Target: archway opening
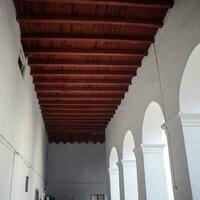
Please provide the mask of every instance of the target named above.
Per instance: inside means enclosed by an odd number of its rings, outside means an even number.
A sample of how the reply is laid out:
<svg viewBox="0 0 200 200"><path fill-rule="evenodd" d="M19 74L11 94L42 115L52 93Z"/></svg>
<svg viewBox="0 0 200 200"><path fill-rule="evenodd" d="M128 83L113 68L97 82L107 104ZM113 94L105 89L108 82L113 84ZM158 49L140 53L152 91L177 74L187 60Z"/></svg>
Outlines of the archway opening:
<svg viewBox="0 0 200 200"><path fill-rule="evenodd" d="M142 138L143 142L142 145L144 156L144 165L145 173L146 187L147 199L152 199L173 200L174 198L173 193L171 173L170 167L169 154L168 143L165 131L161 127L165 121L164 118L163 113L159 104L153 101L148 107L145 112L143 124L143 133Z"/></svg>
<svg viewBox="0 0 200 200"><path fill-rule="evenodd" d="M129 130L126 134L123 144L123 159L122 161L123 165L124 183L125 200L138 200L138 190L137 173L137 168L135 155L133 151L135 147L135 145L133 137L132 132Z"/></svg>
<svg viewBox="0 0 200 200"><path fill-rule="evenodd" d="M113 147L110 154L109 165L110 182L110 186L111 200L120 200L120 196L119 179L119 171L118 166L117 164L119 160L118 161L118 156L117 151L115 147Z"/></svg>
<svg viewBox="0 0 200 200"><path fill-rule="evenodd" d="M200 151L200 139L199 135L200 131L200 44L195 47L190 56L186 65L183 75L180 87L179 101L180 105L180 115L182 123L187 159L188 163L189 173L192 190L193 199L196 200L200 198L200 187L199 183L200 175L200 158L198 154Z"/></svg>

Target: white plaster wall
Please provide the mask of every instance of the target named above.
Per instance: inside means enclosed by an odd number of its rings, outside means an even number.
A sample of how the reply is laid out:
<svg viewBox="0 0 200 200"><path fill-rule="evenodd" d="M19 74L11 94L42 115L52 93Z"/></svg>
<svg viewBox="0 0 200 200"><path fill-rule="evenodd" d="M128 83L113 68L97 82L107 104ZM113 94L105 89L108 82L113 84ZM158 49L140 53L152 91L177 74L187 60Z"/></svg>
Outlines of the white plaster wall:
<svg viewBox="0 0 200 200"><path fill-rule="evenodd" d="M151 150L151 147L149 152L149 150L148 149L145 153L144 151L144 156L145 172L146 186L147 200L169 200L167 196L167 189L166 180L163 162L163 154L162 150L156 151L158 150Z"/></svg>
<svg viewBox="0 0 200 200"><path fill-rule="evenodd" d="M49 147L48 157L47 174L47 192L48 194L56 197L56 200L90 200L92 194L105 194L107 200L107 194L106 173L107 173L105 157L105 145L101 144L63 144L57 145L52 143Z"/></svg>
<svg viewBox="0 0 200 200"><path fill-rule="evenodd" d="M192 188L193 196L194 200L198 200L200 196L200 189L199 185L200 173L200 157L195 153L200 151L200 139L199 135L200 129L200 95L199 91L200 85L200 67L199 69L200 61L200 43L193 51L190 56L187 63L183 76L181 83L180 90L180 109L181 113L180 114L182 122L183 129L186 147L187 157L190 177Z"/></svg>
<svg viewBox="0 0 200 200"><path fill-rule="evenodd" d="M42 187L44 186L45 176L45 166L46 156L47 140L44 126L36 95L30 74L29 66L26 67L24 78L22 78L17 62L21 45L20 40L20 32L18 24L16 21L16 15L14 6L12 0L0 0L0 137L0 150L0 200L17 200L34 199L35 188L39 189L41 194ZM29 192L25 194L25 180L26 176L30 176ZM11 183L12 169L13 171L12 186ZM13 160L14 152L16 152L14 161Z"/></svg>
<svg viewBox="0 0 200 200"><path fill-rule="evenodd" d="M165 19L164 26L163 28L159 30L155 38L155 45L159 67L159 72L157 68L153 45L149 49L148 56L143 59L142 66L138 71L137 77L132 80L132 84L129 88L129 90L114 116L106 129L106 140L107 164L108 166L109 154L112 147L115 146L119 154L119 160L122 160L122 153L123 141L127 130L131 130L134 136L136 148L142 143L142 127L145 109L152 101L156 101L161 105L164 115L169 136L169 145L171 158L173 161L172 169L174 174L173 179L175 198L175 200L188 200L192 199L190 185L186 155L184 145L183 132L180 118L176 116L179 111L179 93L182 76L184 70L188 59L193 49L200 41L200 0L175 0L175 5L168 13ZM144 184L139 186L139 188L145 188ZM143 172L139 171L140 177ZM161 97L161 92L162 90L163 100ZM143 197L145 200L145 195Z"/></svg>
<svg viewBox="0 0 200 200"><path fill-rule="evenodd" d="M184 127L184 135L186 142L186 146L188 146L191 148L186 148L187 152L187 157L189 165L190 175L192 187L193 194L193 198L194 200L198 200L200 197L199 193L200 189L199 181L200 175L200 157L198 152L200 152L200 145L199 147L200 141L200 136L199 138L200 131L200 127L192 127L194 128L188 127Z"/></svg>
<svg viewBox="0 0 200 200"><path fill-rule="evenodd" d="M12 168L13 155L11 151L8 149L1 143L0 144L0 189L1 187L0 198L2 200L8 200L9 198L10 184L11 180Z"/></svg>

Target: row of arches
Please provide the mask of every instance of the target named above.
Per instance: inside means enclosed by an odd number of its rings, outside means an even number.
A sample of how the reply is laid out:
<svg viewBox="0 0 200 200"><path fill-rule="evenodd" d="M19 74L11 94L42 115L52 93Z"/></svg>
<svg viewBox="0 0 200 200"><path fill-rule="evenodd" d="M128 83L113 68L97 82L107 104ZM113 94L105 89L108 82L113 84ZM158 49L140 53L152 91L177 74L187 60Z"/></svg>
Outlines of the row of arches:
<svg viewBox="0 0 200 200"><path fill-rule="evenodd" d="M148 107L145 114L143 125L143 142L141 146L143 150L144 164L145 175L146 185L146 191L148 199L154 199L155 193L159 200L159 195L163 199L173 200L173 195L171 175L169 158L169 154L167 138L165 132L161 127L164 122L164 117L161 109L158 103L152 102ZM126 134L124 139L123 146L123 160L119 161L117 151L115 147L112 148L110 156L109 167L110 175L111 197L112 200L120 200L120 189L118 165L120 161L123 167L124 189L124 195L126 200L139 199L138 192L137 164L137 160L133 150L136 148L132 132L129 130ZM152 118L151 113L154 113L154 117ZM154 176L151 175L154 174Z"/></svg>
<svg viewBox="0 0 200 200"><path fill-rule="evenodd" d="M146 198L152 200L150 199L174 200L171 168L170 165L170 150L168 143L169 136L161 126L166 122L160 105L156 102L151 102L145 112L142 131L142 144L138 145L142 148L143 156L146 194ZM199 68L200 62L200 43L192 52L189 58L181 80L179 98L180 113L177 115L180 117L183 130L183 136L185 144L186 155L188 164L190 180L191 184L193 199L199 199L200 195L200 189L198 183L200 171L199 172L200 161L199 157L195 156L200 149L200 139L199 135L200 127L200 94L199 90L200 86L200 72ZM125 136L123 144L123 159L119 160L116 148L114 146L111 151L109 163L110 171L111 200L120 200L120 193L119 172L118 168L120 161L123 167L124 191L125 200L139 199L138 191L137 162L137 157L134 153L136 148L133 136L133 134L129 129Z"/></svg>

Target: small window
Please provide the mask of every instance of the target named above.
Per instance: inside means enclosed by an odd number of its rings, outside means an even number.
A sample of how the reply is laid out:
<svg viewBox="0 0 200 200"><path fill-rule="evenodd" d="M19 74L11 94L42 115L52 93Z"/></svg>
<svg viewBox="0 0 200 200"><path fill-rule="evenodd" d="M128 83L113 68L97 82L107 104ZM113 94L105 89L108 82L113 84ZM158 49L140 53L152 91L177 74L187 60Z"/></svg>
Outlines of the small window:
<svg viewBox="0 0 200 200"><path fill-rule="evenodd" d="M37 188L35 191L35 200L39 200L39 190Z"/></svg>
<svg viewBox="0 0 200 200"><path fill-rule="evenodd" d="M24 54L22 50L20 50L20 53L18 59L18 64L20 71L22 75L22 78L24 76L25 68L25 58Z"/></svg>
<svg viewBox="0 0 200 200"><path fill-rule="evenodd" d="M27 194L28 190L29 182L29 178L30 177L26 176L25 187L25 191Z"/></svg>
<svg viewBox="0 0 200 200"><path fill-rule="evenodd" d="M105 200L104 195L105 194L95 194L97 195L92 195L91 198L91 200Z"/></svg>

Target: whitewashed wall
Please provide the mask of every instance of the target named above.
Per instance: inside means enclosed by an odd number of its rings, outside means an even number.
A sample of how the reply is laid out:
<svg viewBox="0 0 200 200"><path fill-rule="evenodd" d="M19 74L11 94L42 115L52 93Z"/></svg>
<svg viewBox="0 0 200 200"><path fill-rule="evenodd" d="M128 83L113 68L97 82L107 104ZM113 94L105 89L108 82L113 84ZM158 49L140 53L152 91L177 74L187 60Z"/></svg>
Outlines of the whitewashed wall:
<svg viewBox="0 0 200 200"><path fill-rule="evenodd" d="M163 28L159 30L155 38L155 47L157 54L159 69L157 68L153 44L149 49L148 56L143 59L142 66L138 71L137 77L132 80L132 84L129 88L129 90L114 116L106 129L106 150L107 168L110 152L113 146L117 148L120 161L122 158L122 153L123 141L127 130L131 130L133 133L136 147L135 151L138 164L138 173L139 195L141 200L146 199L144 174L143 165L143 159L140 145L142 142L142 127L145 110L152 101L158 102L162 108L166 122L165 127L167 130L171 155L174 190L175 200L183 200L200 199L200 193L197 198L192 197L185 147L183 133L179 112L179 93L182 76L184 70L189 57L192 51L200 42L200 0L175 0L175 5L168 13L165 19L164 26Z"/></svg>
<svg viewBox="0 0 200 200"><path fill-rule="evenodd" d="M47 192L48 194L56 197L56 200L92 200L90 195L95 194L105 194L107 200L107 195L106 172L107 174L105 155L105 145L101 144L63 144L57 145L52 143L49 147L48 157L47 174Z"/></svg>
<svg viewBox="0 0 200 200"><path fill-rule="evenodd" d="M35 189L39 189L41 194L42 187L44 187L45 177L45 167L47 148L47 140L43 122L36 95L30 74L29 65L26 69L23 79L20 72L19 67L17 62L21 45L20 40L20 32L18 24L16 21L16 13L12 0L0 0L0 200L33 200L34 198ZM29 192L25 194L25 182L26 176L30 176Z"/></svg>

